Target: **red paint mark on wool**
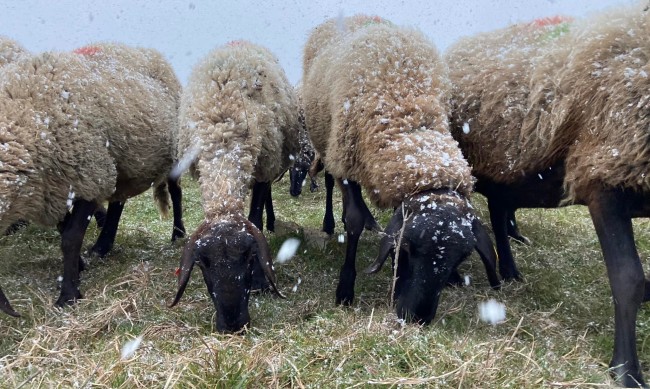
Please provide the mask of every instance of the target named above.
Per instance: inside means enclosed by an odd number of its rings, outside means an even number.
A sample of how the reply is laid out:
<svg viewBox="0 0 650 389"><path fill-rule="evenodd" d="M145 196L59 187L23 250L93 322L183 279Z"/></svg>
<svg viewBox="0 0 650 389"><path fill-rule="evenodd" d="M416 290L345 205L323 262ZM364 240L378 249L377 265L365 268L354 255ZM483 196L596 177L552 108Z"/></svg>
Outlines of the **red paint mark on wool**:
<svg viewBox="0 0 650 389"><path fill-rule="evenodd" d="M101 48L96 46L85 46L74 50L73 53L83 55L90 56L95 54L99 52L101 52Z"/></svg>
<svg viewBox="0 0 650 389"><path fill-rule="evenodd" d="M569 23L573 21L574 18L557 15L555 16L535 19L530 25L539 28L548 26L552 26L564 23L566 22Z"/></svg>
<svg viewBox="0 0 650 389"><path fill-rule="evenodd" d="M180 270L181 270L180 268L176 268L175 273L174 271L174 275L178 277L180 274Z"/></svg>
<svg viewBox="0 0 650 389"><path fill-rule="evenodd" d="M234 40L227 43L227 46L231 47L235 47L242 46L248 44L248 42L244 40Z"/></svg>

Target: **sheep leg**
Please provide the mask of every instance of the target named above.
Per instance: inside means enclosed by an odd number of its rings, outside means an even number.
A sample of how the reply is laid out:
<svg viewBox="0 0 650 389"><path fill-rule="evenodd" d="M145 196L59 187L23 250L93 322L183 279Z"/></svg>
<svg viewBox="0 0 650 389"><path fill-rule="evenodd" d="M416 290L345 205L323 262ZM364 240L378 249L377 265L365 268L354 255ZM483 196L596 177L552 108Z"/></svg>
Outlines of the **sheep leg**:
<svg viewBox="0 0 650 389"><path fill-rule="evenodd" d="M334 234L335 222L333 212L333 191L335 182L333 176L327 172L325 172L326 199L325 210L325 215L324 215L322 231L330 235Z"/></svg>
<svg viewBox="0 0 650 389"><path fill-rule="evenodd" d="M93 215L95 219L98 228L102 229L105 223L107 210L105 209L103 205L99 204Z"/></svg>
<svg viewBox="0 0 650 389"><path fill-rule="evenodd" d="M101 257L105 257L106 255L111 249L114 243L117 232L119 222L125 202L115 201L109 203L109 204L104 225L96 242L89 251Z"/></svg>
<svg viewBox="0 0 650 389"><path fill-rule="evenodd" d="M266 225L267 231L274 232L275 228L275 220L276 220L273 207L272 196L272 188L270 184L268 187L268 193L265 200L266 217Z"/></svg>
<svg viewBox="0 0 650 389"><path fill-rule="evenodd" d="M615 338L613 356L610 364L611 370L618 382L625 387L646 387L642 377L636 347L636 322L637 314L643 299L645 290L645 281L642 266L635 245L631 218L625 197L615 192L602 192L594 195L588 205L591 217L597 233L606 265L615 307Z"/></svg>
<svg viewBox="0 0 650 389"><path fill-rule="evenodd" d="M171 198L173 211L173 230L171 240L174 241L185 236L185 229L182 217L182 188L181 190L179 179L168 179L167 184L168 189Z"/></svg>
<svg viewBox="0 0 650 389"><path fill-rule="evenodd" d="M270 189L271 183L261 182L255 182L252 191L250 209L248 219L259 231L262 231L263 225L263 212L266 201L266 197L270 194ZM265 276L259 260L255 259L253 262L251 291L270 291L270 285Z"/></svg>
<svg viewBox="0 0 650 389"><path fill-rule="evenodd" d="M506 224L507 226L507 234L513 239L517 242L522 244L529 245L531 244L531 241L526 237L521 234L519 230L515 215L515 209L510 209L507 211L508 215L507 218L508 220Z"/></svg>
<svg viewBox="0 0 650 389"><path fill-rule="evenodd" d="M78 288L81 258L80 254L84 236L92 215L97 205L96 203L83 200L76 200L72 212L66 215L61 233L61 249L63 254L64 270L60 296L55 304L60 307L73 304L78 299L83 298Z"/></svg>
<svg viewBox="0 0 650 389"><path fill-rule="evenodd" d="M339 283L336 292L336 304L349 306L353 303L354 295L354 287L356 276L356 253L359 239L364 229L366 216L363 211L361 203L363 201L359 184L353 181L348 181L343 188L346 193L343 197L344 201L345 216L347 236L347 243L345 261L341 269Z"/></svg>
<svg viewBox="0 0 650 389"><path fill-rule="evenodd" d="M499 270L501 275L504 280L521 280L520 274L515 264L510 245L507 232L508 214L509 208L493 197L488 197L488 205L491 222L495 238L496 247L499 260Z"/></svg>

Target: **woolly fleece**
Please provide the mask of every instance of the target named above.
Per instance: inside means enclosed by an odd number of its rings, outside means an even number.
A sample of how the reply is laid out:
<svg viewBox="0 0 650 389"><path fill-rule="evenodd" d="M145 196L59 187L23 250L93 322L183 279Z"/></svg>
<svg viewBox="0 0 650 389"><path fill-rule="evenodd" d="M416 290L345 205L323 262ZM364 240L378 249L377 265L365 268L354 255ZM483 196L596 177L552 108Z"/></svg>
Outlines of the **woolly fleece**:
<svg viewBox="0 0 650 389"><path fill-rule="evenodd" d="M165 180L173 162L173 138L177 128L177 111L180 95L180 86L171 69L160 54L152 50L130 48L116 44L101 44L92 56L69 53L46 53L19 60L6 66L0 74L0 190L0 231L20 218L52 226L62 221L74 199L93 201L123 201Z"/></svg>
<svg viewBox="0 0 650 389"><path fill-rule="evenodd" d="M583 202L593 187L623 187L639 191L650 191L650 178L648 174L650 146L650 65L647 60L650 56L650 12L641 10L645 4L613 10L573 24L558 18L549 23L527 23L461 40L446 55L453 87L452 131L477 175L489 177L494 181L509 184L564 160L566 168L565 186L568 201Z"/></svg>
<svg viewBox="0 0 650 389"><path fill-rule="evenodd" d="M235 41L214 50L194 68L187 87L183 94L180 113L179 156L186 154L194 155L192 172L198 174L206 220L218 220L231 215L241 215L246 207L244 203L249 187L253 182L271 182L290 166L290 155L296 155L299 150L298 136L300 127L297 100L294 90L288 81L276 57L263 47L244 41Z"/></svg>
<svg viewBox="0 0 650 389"><path fill-rule="evenodd" d="M461 153L457 143L450 135L447 116L449 111L449 86L446 68L432 44L419 32L382 23L368 25L323 49L315 58L304 82L304 92L306 121L314 146L323 159L327 170L335 177L354 180L364 187L373 203L382 208L397 207L406 197L430 189L448 188L469 196L473 183L468 165Z"/></svg>

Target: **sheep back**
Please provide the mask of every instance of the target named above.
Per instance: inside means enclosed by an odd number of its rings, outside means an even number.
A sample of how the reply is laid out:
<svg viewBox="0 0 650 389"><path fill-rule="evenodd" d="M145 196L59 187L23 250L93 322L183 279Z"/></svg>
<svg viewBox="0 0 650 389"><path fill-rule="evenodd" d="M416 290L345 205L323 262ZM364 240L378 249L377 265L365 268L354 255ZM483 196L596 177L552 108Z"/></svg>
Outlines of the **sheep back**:
<svg viewBox="0 0 650 389"><path fill-rule="evenodd" d="M311 32L305 45L303 56L303 78L307 75L314 59L319 53L322 50L332 43L339 41L344 37L360 29L373 24L390 24L389 21L378 16L371 16L362 14L358 14L353 16L334 18L328 20L315 27Z"/></svg>
<svg viewBox="0 0 650 389"><path fill-rule="evenodd" d="M241 213L244 208L244 200L253 179L259 182L270 182L286 170L290 162L290 155L295 155L299 150L298 134L300 129L297 101L293 88L288 81L275 56L263 47L244 41L234 41L213 51L194 68L182 98L180 114L179 155L194 154L192 171L199 177L206 217L211 218L220 215Z"/></svg>
<svg viewBox="0 0 650 389"><path fill-rule="evenodd" d="M19 44L15 41L9 38L0 35L0 67L15 61L20 57L27 54L27 51Z"/></svg>
<svg viewBox="0 0 650 389"><path fill-rule="evenodd" d="M172 137L177 125L175 108L178 104L178 89L170 95L170 89L140 71L137 65L128 65L128 61L137 58L147 63L146 50L122 48L122 54L115 52L113 56L100 50L90 55L69 53L47 53L19 60L7 66L7 70L0 73L0 147L8 152L0 154L0 163L3 167L0 190L0 224L10 223L20 218L34 221L46 225L53 225L62 220L74 198L82 198L89 201L122 201L147 189L157 181L164 180L172 164ZM132 57L121 55L131 51Z"/></svg>
<svg viewBox="0 0 650 389"><path fill-rule="evenodd" d="M593 17L587 26L576 34L573 51L562 80L574 111L579 114L575 121L579 124L580 132L567 154L565 186L569 198L585 198L595 185L611 188L623 187L635 191L650 192L650 40L650 13L644 1L634 6L626 7Z"/></svg>
<svg viewBox="0 0 650 389"><path fill-rule="evenodd" d="M560 101L560 92L555 77L559 68L565 61L569 51L564 43L568 39L568 32L572 27L572 20L558 16L515 25L502 29L462 39L448 50L445 59L449 67L452 84L452 133L459 143L472 168L475 175L489 177L497 182L510 183L519 180L525 172L536 171L553 163L552 158L559 158L559 153L553 151L553 147L564 147L566 143L552 139L558 135L558 129L569 112L553 105Z"/></svg>
<svg viewBox="0 0 650 389"><path fill-rule="evenodd" d="M419 32L384 24L372 24L325 48L314 60L305 82L304 93L307 127L315 147L322 157L328 171L336 177L354 180L365 187L370 198L378 207L396 207L408 196L428 189L451 188L469 196L473 184L468 165L450 134L447 117L449 108L449 86L446 68L432 44Z"/></svg>

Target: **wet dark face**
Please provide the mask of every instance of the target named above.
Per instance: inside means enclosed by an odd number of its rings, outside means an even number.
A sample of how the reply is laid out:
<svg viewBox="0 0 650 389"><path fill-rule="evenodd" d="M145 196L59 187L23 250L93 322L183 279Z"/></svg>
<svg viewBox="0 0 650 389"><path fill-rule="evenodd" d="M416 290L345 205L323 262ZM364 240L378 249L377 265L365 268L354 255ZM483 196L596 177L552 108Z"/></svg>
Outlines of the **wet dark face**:
<svg viewBox="0 0 650 389"><path fill-rule="evenodd" d="M290 192L291 196L298 197L301 193L303 184L306 177L309 171L312 162L311 159L304 155L299 155L295 160L293 164L289 169L290 177Z"/></svg>
<svg viewBox="0 0 650 389"><path fill-rule="evenodd" d="M242 330L250 321L248 306L251 284L252 265L255 258L256 245L253 237L240 226L232 224L219 224L195 242L194 261L201 268L205 283L216 310L216 328L219 332L232 333Z"/></svg>
<svg viewBox="0 0 650 389"><path fill-rule="evenodd" d="M456 205L437 204L435 209L427 208L415 210L406 220L399 253L397 268L397 278L394 297L396 305L396 312L399 317L408 321L424 324L430 323L435 316L441 291L446 285L451 273L472 251L476 242L472 230L472 216L461 212Z"/></svg>

